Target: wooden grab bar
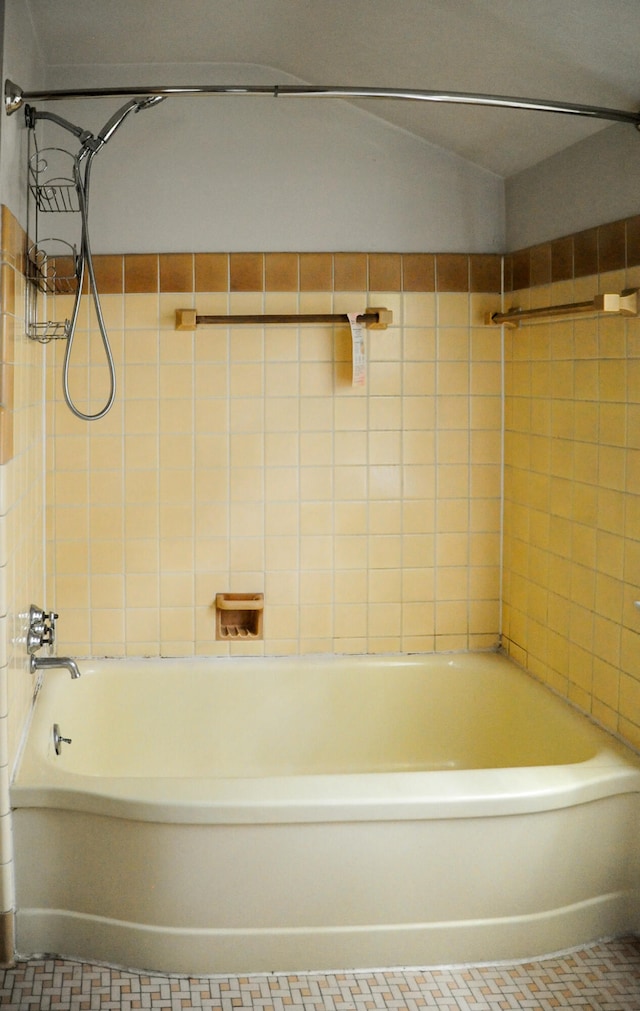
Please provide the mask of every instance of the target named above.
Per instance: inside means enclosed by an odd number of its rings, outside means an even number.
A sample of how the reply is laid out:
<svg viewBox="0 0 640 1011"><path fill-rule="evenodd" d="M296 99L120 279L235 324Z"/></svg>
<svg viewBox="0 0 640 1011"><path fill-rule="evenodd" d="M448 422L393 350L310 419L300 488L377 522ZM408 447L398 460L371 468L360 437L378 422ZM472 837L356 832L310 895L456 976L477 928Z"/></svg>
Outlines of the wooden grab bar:
<svg viewBox="0 0 640 1011"><path fill-rule="evenodd" d="M350 321L347 313L327 314L318 313L302 314L253 314L231 315L198 315L195 309L176 309L176 330L195 331L199 325L252 325L322 323L344 323ZM383 307L370 307L357 316L357 322L365 324L368 329L386 329L393 321L392 311Z"/></svg>
<svg viewBox="0 0 640 1011"><path fill-rule="evenodd" d="M597 295L590 301L524 309L513 308L504 313L500 312L487 313L485 317L485 325L504 325L508 327L517 327L521 321L576 315L584 313L606 313L625 316L638 316L638 288L624 290L620 293L606 293Z"/></svg>

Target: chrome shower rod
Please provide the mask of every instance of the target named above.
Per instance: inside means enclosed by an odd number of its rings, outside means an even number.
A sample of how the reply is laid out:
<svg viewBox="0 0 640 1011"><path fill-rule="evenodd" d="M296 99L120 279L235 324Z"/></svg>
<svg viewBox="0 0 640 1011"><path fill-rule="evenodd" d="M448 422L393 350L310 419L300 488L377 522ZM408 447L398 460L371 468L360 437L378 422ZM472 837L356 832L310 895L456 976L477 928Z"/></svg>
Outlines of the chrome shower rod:
<svg viewBox="0 0 640 1011"><path fill-rule="evenodd" d="M460 92L394 88L296 85L249 85L155 86L94 88L24 91L7 78L5 85L5 109L8 115L14 113L26 102L42 102L78 99L167 96L217 96L260 95L270 97L323 97L349 99L383 99L486 106L548 112L628 123L640 130L640 113L602 107L529 98Z"/></svg>

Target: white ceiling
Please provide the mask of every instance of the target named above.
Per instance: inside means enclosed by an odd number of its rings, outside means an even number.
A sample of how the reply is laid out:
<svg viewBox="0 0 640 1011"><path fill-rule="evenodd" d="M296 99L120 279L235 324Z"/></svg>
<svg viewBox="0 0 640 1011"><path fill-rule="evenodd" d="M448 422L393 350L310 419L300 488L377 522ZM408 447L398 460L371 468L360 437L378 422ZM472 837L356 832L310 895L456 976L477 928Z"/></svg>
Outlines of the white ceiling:
<svg viewBox="0 0 640 1011"><path fill-rule="evenodd" d="M513 95L634 110L640 109L640 0L25 0L51 80L60 79L69 69L81 67L85 84L102 83L103 65L120 65L122 83L157 85L179 83L204 83L197 78L207 64L246 64L265 68L266 81L276 84L285 74L308 84L401 87ZM510 176L609 125L605 122L545 113L378 100L366 102L366 110L502 176ZM217 83L225 83L223 68L216 68ZM178 66L182 82L169 78Z"/></svg>

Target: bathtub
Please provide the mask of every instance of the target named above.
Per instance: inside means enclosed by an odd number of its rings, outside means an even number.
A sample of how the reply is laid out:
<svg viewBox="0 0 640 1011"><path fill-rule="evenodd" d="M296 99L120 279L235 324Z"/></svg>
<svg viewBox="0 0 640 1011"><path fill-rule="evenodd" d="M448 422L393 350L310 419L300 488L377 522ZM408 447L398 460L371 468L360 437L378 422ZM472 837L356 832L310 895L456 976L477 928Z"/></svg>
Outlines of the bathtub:
<svg viewBox="0 0 640 1011"><path fill-rule="evenodd" d="M20 956L45 952L158 971L197 974L361 968L526 958L640 928L640 764L636 757L498 654L159 661L84 661L79 681L60 670L46 671L12 789L17 901L17 948ZM54 752L52 725L73 742Z"/></svg>

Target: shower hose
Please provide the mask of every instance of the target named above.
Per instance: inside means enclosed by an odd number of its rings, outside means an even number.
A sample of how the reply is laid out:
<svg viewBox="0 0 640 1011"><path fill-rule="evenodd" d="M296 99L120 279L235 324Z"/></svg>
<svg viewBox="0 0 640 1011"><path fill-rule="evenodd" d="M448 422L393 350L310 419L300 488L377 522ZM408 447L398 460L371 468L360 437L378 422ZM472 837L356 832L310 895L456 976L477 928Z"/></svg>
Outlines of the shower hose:
<svg viewBox="0 0 640 1011"><path fill-rule="evenodd" d="M94 270L89 231L89 199L91 168L94 157L110 139L129 115L154 106L165 100L165 95L150 95L130 100L113 115L96 136L54 113L38 111L29 106L25 107L27 125L33 129L37 120L48 120L68 131L80 140L81 146L74 160L74 182L77 193L81 222L80 251L76 262L77 285L71 317L69 322L63 366L63 391L65 402L74 415L81 420L94 421L103 418L113 405L116 393L115 365L101 306ZM70 365L85 278L89 281L87 287L93 302L109 374L109 393L103 408L95 413L83 413L75 403L70 391Z"/></svg>
<svg viewBox="0 0 640 1011"><path fill-rule="evenodd" d="M78 196L81 219L81 238L77 269L77 288L69 328L68 338L64 356L62 380L64 400L74 415L82 420L89 421L99 420L106 415L113 405L116 394L116 381L114 360L104 319L95 277L88 224L90 175L92 162L97 150L90 150L83 146L74 160L74 179ZM84 413L75 404L70 391L70 369L71 359L85 277L88 277L88 286L93 302L108 369L110 387L108 397L102 409L95 413ZM84 160L84 175L81 169Z"/></svg>

